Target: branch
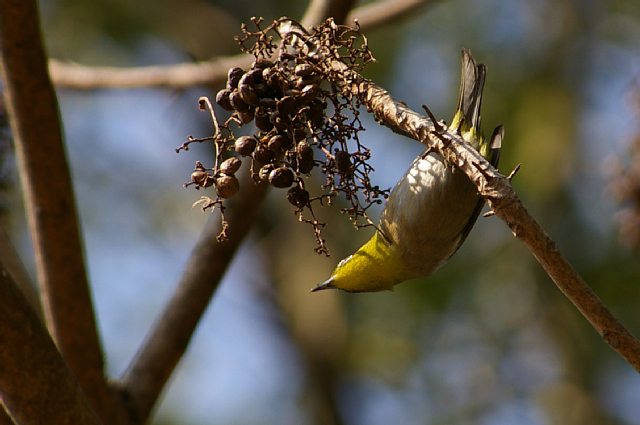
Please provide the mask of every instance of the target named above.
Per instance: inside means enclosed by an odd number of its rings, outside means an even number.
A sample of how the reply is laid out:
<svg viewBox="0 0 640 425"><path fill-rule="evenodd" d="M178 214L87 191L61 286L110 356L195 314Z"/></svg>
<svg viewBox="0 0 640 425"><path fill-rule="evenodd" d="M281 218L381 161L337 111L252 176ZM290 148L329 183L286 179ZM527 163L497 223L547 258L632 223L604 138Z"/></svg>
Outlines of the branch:
<svg viewBox="0 0 640 425"><path fill-rule="evenodd" d="M39 296L21 260L12 243L10 238L5 229L0 227L0 260L5 266L12 279L21 290L31 306L41 319L43 319Z"/></svg>
<svg viewBox="0 0 640 425"><path fill-rule="evenodd" d="M238 248L252 226L257 214L258 206L266 194L266 185L257 185L248 179L240 183L245 186L241 192L231 200L228 209L231 213L224 213L229 223L229 240L216 244L216 237L220 232L220 220L216 217L211 217L193 249L182 277L174 294L153 327L123 378L123 384L130 401L130 409L136 421L143 422L148 416L170 375L186 350L196 326L209 303Z"/></svg>
<svg viewBox="0 0 640 425"><path fill-rule="evenodd" d="M101 423L86 398L74 376L60 355L46 330L22 293L10 276L4 265L0 263L0 309L3 319L0 323L0 381L0 398L5 410L14 422L21 425L39 425L43 424L60 425L72 424L97 425ZM1 423L10 423L5 415L0 415Z"/></svg>
<svg viewBox="0 0 640 425"><path fill-rule="evenodd" d="M304 15L300 21L303 26L307 27L319 24L329 17L338 17L337 19L342 20L346 17L353 7L355 0L332 1L330 0L310 0Z"/></svg>
<svg viewBox="0 0 640 425"><path fill-rule="evenodd" d="M608 344L640 373L640 343L612 314L593 291L582 279L562 255L554 243L525 208L513 188L509 179L501 174L485 159L459 136L441 128L436 130L432 120L421 116L402 103L393 99L387 91L365 80L357 87L349 88L360 93L365 103L380 122L396 131L406 135L440 152L447 161L464 171L477 186L480 194L487 200L493 212L507 223L514 235L524 243L560 290L578 309Z"/></svg>
<svg viewBox="0 0 640 425"><path fill-rule="evenodd" d="M183 88L198 85L207 85L222 86L226 80L228 70L234 66L246 69L250 66L252 58L244 53L236 56L220 57L204 62L157 66L130 67L126 68L116 67L94 67L51 59L49 63L52 80L56 86L78 89L158 87L169 88ZM355 9L348 15L348 21L358 17L361 30L368 31L406 16L420 7L434 2L434 0L385 0ZM328 16L333 16L338 24L344 21L344 16L338 14L341 10L345 14L344 4L332 5L338 3L350 4L351 2L341 2L321 0L314 0L302 19L305 24L318 24ZM320 13L328 11L333 14L322 17ZM329 7L323 3L333 4Z"/></svg>
<svg viewBox="0 0 640 425"><path fill-rule="evenodd" d="M10 121L14 137L18 166L24 194L29 226L34 246L38 280L43 298L44 311L48 326L62 354L98 409L108 396L103 371L103 359L95 323L84 264L83 251L72 186L64 150L57 100L47 72L46 59L40 32L38 11L36 1L0 0L1 69Z"/></svg>
<svg viewBox="0 0 640 425"><path fill-rule="evenodd" d="M359 20L361 30L365 33L375 28L397 22L399 20L414 16L420 8L438 2L435 0L383 0L365 5L354 10L349 15L346 21L347 23L352 22L355 18Z"/></svg>

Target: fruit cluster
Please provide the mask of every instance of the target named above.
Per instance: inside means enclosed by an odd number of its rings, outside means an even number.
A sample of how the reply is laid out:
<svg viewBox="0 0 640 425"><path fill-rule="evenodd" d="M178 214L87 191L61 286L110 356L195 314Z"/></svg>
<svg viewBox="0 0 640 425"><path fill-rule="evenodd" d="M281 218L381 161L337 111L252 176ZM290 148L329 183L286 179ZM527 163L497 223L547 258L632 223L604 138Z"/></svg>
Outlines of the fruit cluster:
<svg viewBox="0 0 640 425"><path fill-rule="evenodd" d="M319 231L323 224L316 220L312 206L330 204L333 197L341 193L349 206L343 209L358 227L371 224L366 212L370 205L382 202L389 192L371 184L369 174L373 170L368 163L370 152L359 140L358 133L363 130L359 117L360 102L357 95L348 91L356 84L348 76L373 59L358 29L337 25L331 20L309 30L294 21L284 18L262 28L260 19L252 19L257 30L251 31L245 26L237 39L243 51L255 57L249 69L232 68L228 71L226 86L216 94L216 104L231 114L225 122L218 124L215 111L206 98L205 106L210 110L216 131L212 137L200 139L191 138L180 148L187 149L190 142L212 140L216 149L216 159L212 170L197 162L189 183L197 188L215 187L217 198L206 203L205 207L222 206L222 201L240 191L240 185L235 175L242 162L249 160L252 178L257 182L267 183L276 188L288 189L287 199L295 207L299 220L313 225L317 243L316 252L328 253ZM306 186L310 175L317 169L324 177L320 194L312 196ZM233 129L252 123L255 128L253 134L236 136Z"/></svg>

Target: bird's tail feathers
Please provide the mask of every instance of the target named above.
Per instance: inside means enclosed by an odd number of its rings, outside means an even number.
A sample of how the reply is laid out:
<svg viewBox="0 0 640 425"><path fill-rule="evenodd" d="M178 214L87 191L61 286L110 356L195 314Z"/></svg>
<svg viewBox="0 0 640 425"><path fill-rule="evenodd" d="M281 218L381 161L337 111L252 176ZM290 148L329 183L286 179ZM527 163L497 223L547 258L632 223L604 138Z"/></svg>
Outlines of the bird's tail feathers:
<svg viewBox="0 0 640 425"><path fill-rule="evenodd" d="M480 112L482 97L486 74L486 67L482 64L477 65L469 50L463 48L461 62L461 77L460 88L456 110L456 114L453 121L452 126L455 130L465 132L473 130L476 136L479 136L480 130Z"/></svg>

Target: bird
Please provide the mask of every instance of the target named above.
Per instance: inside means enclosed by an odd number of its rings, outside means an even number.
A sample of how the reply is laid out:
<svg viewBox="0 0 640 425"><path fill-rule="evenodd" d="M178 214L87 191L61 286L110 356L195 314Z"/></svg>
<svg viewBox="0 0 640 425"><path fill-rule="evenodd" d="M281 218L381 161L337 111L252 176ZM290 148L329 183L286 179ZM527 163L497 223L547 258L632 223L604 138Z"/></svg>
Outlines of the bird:
<svg viewBox="0 0 640 425"><path fill-rule="evenodd" d="M460 248L476 221L484 203L475 186L463 171L446 161L439 153L428 148L417 156L407 171L396 184L390 193L373 236L353 254L339 262L329 279L313 288L312 292L328 289L339 289L349 292L373 292L393 289L395 285L414 278L429 276L442 265ZM504 131L502 126L497 126L488 140L482 136L480 111L486 74L486 65L476 63L469 50L463 48L461 56L461 80L456 109L449 130L457 133L493 165L497 168Z"/></svg>

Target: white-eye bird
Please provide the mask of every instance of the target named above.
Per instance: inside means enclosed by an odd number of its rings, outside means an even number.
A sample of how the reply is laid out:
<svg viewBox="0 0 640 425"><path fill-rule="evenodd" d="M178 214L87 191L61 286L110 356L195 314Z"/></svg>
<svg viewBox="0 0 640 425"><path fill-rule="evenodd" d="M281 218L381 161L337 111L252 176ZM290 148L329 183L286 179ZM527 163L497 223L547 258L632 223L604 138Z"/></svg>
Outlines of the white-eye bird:
<svg viewBox="0 0 640 425"><path fill-rule="evenodd" d="M383 211L379 226L371 239L350 256L340 262L329 279L316 287L312 291L335 288L351 292L370 292L391 289L394 285L413 278L428 276L444 263L458 250L473 226L484 204L484 200L479 195L476 187L461 170L446 162L439 153L426 150L413 161L409 169L392 190ZM484 139L480 131L480 112L486 69L484 65L477 65L468 50L462 50L461 85L455 114L449 129L458 133L495 166L497 166L503 135L502 126L496 127L490 140Z"/></svg>

